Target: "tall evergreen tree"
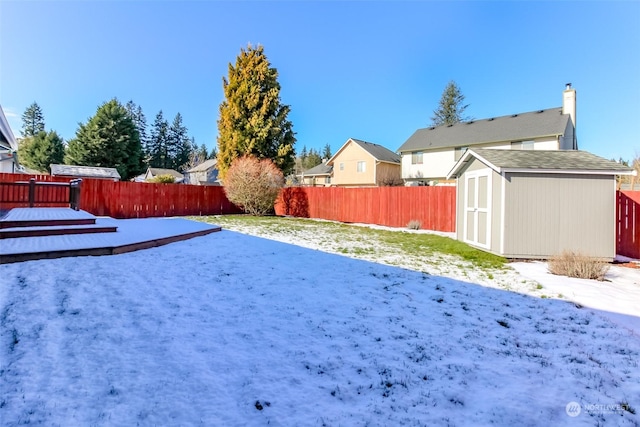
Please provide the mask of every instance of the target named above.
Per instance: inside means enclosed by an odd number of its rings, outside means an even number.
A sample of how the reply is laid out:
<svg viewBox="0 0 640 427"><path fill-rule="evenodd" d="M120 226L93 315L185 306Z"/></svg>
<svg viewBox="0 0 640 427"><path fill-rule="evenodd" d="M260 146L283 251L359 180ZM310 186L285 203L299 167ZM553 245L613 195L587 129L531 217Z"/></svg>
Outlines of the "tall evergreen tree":
<svg viewBox="0 0 640 427"><path fill-rule="evenodd" d="M147 163L148 151L148 141L147 126L146 117L143 112L141 106L137 105L131 100L124 106L133 121L139 134L141 147L142 147L142 159L145 164Z"/></svg>
<svg viewBox="0 0 640 427"><path fill-rule="evenodd" d="M117 169L123 180L128 180L142 172L141 161L142 150L138 132L134 123L127 111L115 98L99 107L95 115L85 124L80 124L74 139L69 142L64 163L90 166L113 167Z"/></svg>
<svg viewBox="0 0 640 427"><path fill-rule="evenodd" d="M319 152L312 148L311 148L306 156L302 160L302 164L305 170L311 169L312 168L322 163L322 158Z"/></svg>
<svg viewBox="0 0 640 427"><path fill-rule="evenodd" d="M328 143L324 146L322 154L322 158L326 160L330 159L332 156L331 148L329 144Z"/></svg>
<svg viewBox="0 0 640 427"><path fill-rule="evenodd" d="M47 132L41 131L36 135L26 138L19 144L18 155L21 163L32 169L43 172L45 171L50 173L50 164L62 164L64 160L65 149L63 139L54 131Z"/></svg>
<svg viewBox="0 0 640 427"><path fill-rule="evenodd" d="M218 151L216 146L213 146L207 158L208 159L213 159L217 158Z"/></svg>
<svg viewBox="0 0 640 427"><path fill-rule="evenodd" d="M22 137L26 138L36 136L40 132L45 131L45 126L44 117L41 109L39 105L34 101L24 112L22 115L22 120L23 124L22 126L21 133Z"/></svg>
<svg viewBox="0 0 640 427"><path fill-rule="evenodd" d="M161 109L156 116L151 132L149 143L149 166L157 168L169 168L170 160L168 149L168 136L169 126L164 117Z"/></svg>
<svg viewBox="0 0 640 427"><path fill-rule="evenodd" d="M175 170L182 171L189 161L191 150L191 142L187 134L187 129L182 122L182 117L180 113L177 113L171 125L168 129L167 136L167 143L170 168Z"/></svg>
<svg viewBox="0 0 640 427"><path fill-rule="evenodd" d="M225 98L219 107L218 132L218 168L223 179L232 162L238 157L247 154L262 158L269 158L287 175L294 167L295 155L294 147L295 139L292 124L287 118L290 107L281 103L280 96L280 85L277 80L278 74L277 70L271 66L261 45L255 48L249 45L247 49L242 49L236 60L235 65L228 64L228 78L223 77L223 86Z"/></svg>
<svg viewBox="0 0 640 427"><path fill-rule="evenodd" d="M469 105L467 104L463 104L465 98L460 89L454 81L450 81L443 92L437 109L433 111L435 115L431 118L432 122L432 126L449 125L470 120L470 118L462 115Z"/></svg>

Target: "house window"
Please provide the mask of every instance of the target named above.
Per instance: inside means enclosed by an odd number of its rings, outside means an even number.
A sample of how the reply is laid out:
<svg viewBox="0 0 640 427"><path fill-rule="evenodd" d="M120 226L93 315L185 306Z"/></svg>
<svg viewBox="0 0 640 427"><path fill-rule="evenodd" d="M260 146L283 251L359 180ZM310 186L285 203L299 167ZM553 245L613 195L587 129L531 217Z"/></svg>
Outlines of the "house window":
<svg viewBox="0 0 640 427"><path fill-rule="evenodd" d="M344 163L340 163L339 166L340 171L343 171L344 169Z"/></svg>
<svg viewBox="0 0 640 427"><path fill-rule="evenodd" d="M423 164L423 152L413 152L412 155L411 160L412 158L412 164Z"/></svg>
<svg viewBox="0 0 640 427"><path fill-rule="evenodd" d="M360 173L365 172L366 170L366 162L364 161L358 161L357 164L357 172Z"/></svg>
<svg viewBox="0 0 640 427"><path fill-rule="evenodd" d="M328 176L326 177L325 178L325 184L330 184L331 182L331 178L332 177Z"/></svg>
<svg viewBox="0 0 640 427"><path fill-rule="evenodd" d="M528 141L522 141L512 142L511 145L511 149L516 150L534 150L534 141L530 140Z"/></svg>
<svg viewBox="0 0 640 427"><path fill-rule="evenodd" d="M467 147L459 147L455 148L454 160L457 161L461 158L464 153L469 148Z"/></svg>

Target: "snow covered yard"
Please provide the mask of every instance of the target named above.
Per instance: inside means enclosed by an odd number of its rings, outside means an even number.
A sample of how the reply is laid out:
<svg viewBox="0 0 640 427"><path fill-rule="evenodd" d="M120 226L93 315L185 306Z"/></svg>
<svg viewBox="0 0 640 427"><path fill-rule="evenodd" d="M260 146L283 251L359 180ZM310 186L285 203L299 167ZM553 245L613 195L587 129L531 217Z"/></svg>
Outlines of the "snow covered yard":
<svg viewBox="0 0 640 427"><path fill-rule="evenodd" d="M455 279L455 271L443 265L447 277L352 258L229 231L221 232L161 247L122 255L35 261L0 266L0 329L0 417L3 425L39 424L50 425L533 425L640 425L640 338L630 330L621 328L604 313L555 299L543 299ZM513 280L513 287L532 285L512 270L499 280ZM485 273L471 272L463 280L477 277L490 282Z"/></svg>

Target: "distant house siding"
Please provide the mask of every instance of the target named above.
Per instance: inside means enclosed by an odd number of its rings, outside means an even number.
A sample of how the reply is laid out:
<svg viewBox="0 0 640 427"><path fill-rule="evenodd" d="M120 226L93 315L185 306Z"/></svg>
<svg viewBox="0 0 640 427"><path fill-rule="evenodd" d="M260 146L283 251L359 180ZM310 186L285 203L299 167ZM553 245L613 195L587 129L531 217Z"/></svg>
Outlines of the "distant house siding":
<svg viewBox="0 0 640 427"><path fill-rule="evenodd" d="M560 253L564 250L580 251L586 255L612 259L615 255L615 213L613 207L615 203L614 176L537 174L526 174L507 174L505 185L505 201L504 242L504 257L545 257Z"/></svg>
<svg viewBox="0 0 640 427"><path fill-rule="evenodd" d="M403 152L401 161L402 165L402 178L408 181L417 181L444 180L449 171L453 168L457 160L454 147L423 151L423 164L412 164L412 152ZM558 138L554 137L545 137L533 139L533 150L559 150ZM522 141L505 141L501 142L494 142L482 144L473 144L472 147L477 148L504 149L522 149L517 145Z"/></svg>
<svg viewBox="0 0 640 427"><path fill-rule="evenodd" d="M402 178L409 181L422 181L432 179L443 179L451 169L455 163L454 156L454 149L449 148L439 150L423 151L423 164L412 164L412 152L402 153L401 161L402 169Z"/></svg>
<svg viewBox="0 0 640 427"><path fill-rule="evenodd" d="M375 185L375 160L370 154L356 144L350 143L333 159L333 172L332 185L339 186L371 186ZM364 172L358 172L358 162L365 162ZM342 170L340 166L342 163L344 166Z"/></svg>
<svg viewBox="0 0 640 427"><path fill-rule="evenodd" d="M402 184L401 175L401 168L400 164L382 163L378 163L376 173L376 184L380 186L395 184Z"/></svg>

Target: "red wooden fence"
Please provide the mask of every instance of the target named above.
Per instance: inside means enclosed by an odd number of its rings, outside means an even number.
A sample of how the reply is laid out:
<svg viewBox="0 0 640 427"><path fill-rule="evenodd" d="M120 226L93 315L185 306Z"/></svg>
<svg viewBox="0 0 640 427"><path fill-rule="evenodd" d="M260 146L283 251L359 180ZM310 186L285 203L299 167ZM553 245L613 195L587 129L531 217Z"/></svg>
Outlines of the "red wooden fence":
<svg viewBox="0 0 640 427"><path fill-rule="evenodd" d="M292 187L283 189L276 203L276 214L332 220L351 223L366 223L397 227L405 227L411 220L421 221L421 228L449 232L455 232L455 187L404 187L344 188ZM85 178L82 182L80 208L95 215L117 218L132 218L240 213L242 211L227 200L223 187L121 182ZM616 214L617 222L616 227L617 253L640 260L640 191L619 191L617 195ZM0 200L20 200L16 203L2 203L1 210L28 205L28 193L18 187L0 185ZM69 182L71 179L39 175L12 174L0 173L0 182L28 181L31 177L44 182ZM68 203L40 203L35 206L68 206ZM58 187L43 187L37 191L61 191Z"/></svg>
<svg viewBox="0 0 640 427"><path fill-rule="evenodd" d="M189 185L124 182L116 182L108 180L88 179L83 179L81 186L80 209L84 210L98 216L109 216L118 219L172 216L224 214L240 213L241 211L227 199L223 188L218 186L193 186ZM50 182L67 182L71 180L44 175L0 174L0 182L28 181L32 177L39 181ZM25 199L20 203L2 203L1 209L27 206L29 196L25 194ZM48 204L39 203L35 206L69 206L61 203ZM0 191L14 191L12 186L0 186ZM0 193L0 201L5 199Z"/></svg>
<svg viewBox="0 0 640 427"><path fill-rule="evenodd" d="M306 187L293 187L284 189L276 202L276 214L333 220L342 222L378 224L393 227L406 227L410 221L416 220L421 222L421 228L449 232L455 231L455 187L378 187L374 188Z"/></svg>
<svg viewBox="0 0 640 427"><path fill-rule="evenodd" d="M629 257L636 259L640 259L640 191L617 191L616 215L617 221L616 227L617 241L617 253Z"/></svg>

